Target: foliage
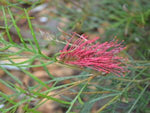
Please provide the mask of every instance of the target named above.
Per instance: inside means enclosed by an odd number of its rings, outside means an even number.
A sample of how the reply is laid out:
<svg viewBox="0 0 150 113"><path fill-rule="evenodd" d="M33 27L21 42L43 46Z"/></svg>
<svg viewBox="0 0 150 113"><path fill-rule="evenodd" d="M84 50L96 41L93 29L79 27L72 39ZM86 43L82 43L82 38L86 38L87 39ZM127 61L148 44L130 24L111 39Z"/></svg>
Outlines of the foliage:
<svg viewBox="0 0 150 113"><path fill-rule="evenodd" d="M38 113L37 108L49 100L59 103L64 108L66 113L72 113L76 112L87 113L93 112L110 113L139 113L141 112L146 113L150 112L149 106L150 98L149 84L150 78L149 71L150 63L150 52L149 45L150 41L149 34L149 19L150 15L149 4L150 2L146 0L136 0L132 1L128 0L123 1L119 0L94 0L70 1L66 0L62 1L56 0L48 6L56 7L56 11L52 13L56 15L52 19L68 18L66 25L63 29L65 31L76 31L79 33L96 33L102 37L102 41L107 41L115 35L121 40L125 40L125 44L127 45L127 49L122 53L124 57L129 57L130 61L128 67L130 71L123 77L118 77L111 74L107 76L102 76L102 74L88 69L82 69L62 63L60 64L57 60L58 52L50 56L45 55L43 52L46 48L38 43L42 40L37 39L38 32L35 30L37 26L31 22L35 18L28 16L31 9L47 1L38 1L34 2L30 0L26 1L11 2L7 0L5 1L0 1L2 5L0 6L2 13L0 19L5 24L0 26L1 31L0 36L0 69L4 71L15 83L1 79L0 78L0 83L12 90L13 94L8 94L1 91L0 94L0 104L5 106L0 108L0 111L4 113L12 112L12 113L16 112L21 105L24 112L29 112ZM54 63L72 68L74 68L81 71L76 75L71 75L67 77L56 77L51 74L51 70L48 70L47 66ZM27 76L37 83L33 85L27 85L19 78L12 74L10 70L5 68L7 66L12 66L24 73ZM43 81L34 75L30 69L35 67L43 67L44 71L49 75L49 80ZM32 37L28 38L22 36L21 29L18 22L26 18L28 25L28 29ZM56 45L56 46L66 44L66 42L56 39L62 35L60 32L52 39ZM13 26L16 31L20 42L17 44L9 31ZM13 12L12 8L22 11L22 14L18 15L17 13ZM23 58L27 58L25 61L15 62L15 59L21 59ZM61 83L66 80L71 81L64 84ZM29 7L22 8L24 3ZM35 61L39 61L41 64L34 64ZM18 51L9 51L14 48ZM31 107L30 105L34 103L34 100L36 104ZM101 33L100 30L104 30L104 33ZM56 94L49 94L54 91ZM58 94L62 98L57 98ZM49 84L53 84L50 88ZM46 90L42 91L44 87ZM8 62L1 62L6 61Z"/></svg>

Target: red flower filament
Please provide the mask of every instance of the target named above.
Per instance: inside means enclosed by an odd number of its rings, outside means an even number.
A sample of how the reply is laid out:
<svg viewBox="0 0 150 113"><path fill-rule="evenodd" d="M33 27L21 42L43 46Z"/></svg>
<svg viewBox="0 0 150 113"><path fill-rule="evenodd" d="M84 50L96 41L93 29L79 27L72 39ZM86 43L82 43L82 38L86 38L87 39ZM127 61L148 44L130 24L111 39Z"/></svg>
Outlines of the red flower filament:
<svg viewBox="0 0 150 113"><path fill-rule="evenodd" d="M60 51L61 55L60 53L59 59L65 63L68 64L76 65L82 67L86 67L99 71L107 73L113 73L118 76L123 75L123 77L125 72L126 72L125 66L122 66L124 58L122 57L117 56L117 55L120 51L124 50L125 47L122 46L122 42L120 43L119 44L117 39L116 41L115 39L110 42L101 43L101 45L98 41L96 44L96 41L100 38L98 37L94 38L96 39L91 40L87 40L87 36L83 35L82 35L77 39L75 40L73 39L75 35L79 35L75 33L74 34L71 39L68 40L68 42L64 48L64 49ZM72 45L71 43L72 41Z"/></svg>

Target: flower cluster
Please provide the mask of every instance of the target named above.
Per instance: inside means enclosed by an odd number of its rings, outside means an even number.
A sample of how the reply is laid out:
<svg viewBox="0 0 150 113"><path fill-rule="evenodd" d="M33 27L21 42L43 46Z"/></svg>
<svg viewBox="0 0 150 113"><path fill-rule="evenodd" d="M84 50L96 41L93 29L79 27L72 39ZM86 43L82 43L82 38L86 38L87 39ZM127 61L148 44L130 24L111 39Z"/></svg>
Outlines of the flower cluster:
<svg viewBox="0 0 150 113"><path fill-rule="evenodd" d="M68 40L67 39L67 43L64 48L59 52L61 53L59 57L60 60L67 64L71 64L76 65L82 67L86 67L99 71L107 73L113 73L118 76L122 75L124 76L125 71L126 73L126 68L127 67L123 66L123 62L121 62L125 59L122 57L117 56L117 54L125 48L125 47L122 46L122 42L120 43L117 42L119 41L115 39L109 42L99 43L98 41L96 44L96 41L100 38L98 37L94 38L96 39L88 40L87 37L88 36L82 35L81 36L75 33L74 33L72 37ZM77 39L75 39L75 35L80 37Z"/></svg>

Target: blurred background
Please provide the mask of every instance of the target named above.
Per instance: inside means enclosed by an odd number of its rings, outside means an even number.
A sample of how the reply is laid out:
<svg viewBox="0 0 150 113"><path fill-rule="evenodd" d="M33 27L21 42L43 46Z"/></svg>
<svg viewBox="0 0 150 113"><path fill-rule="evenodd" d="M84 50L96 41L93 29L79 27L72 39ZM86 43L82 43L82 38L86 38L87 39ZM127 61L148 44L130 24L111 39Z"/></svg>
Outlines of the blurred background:
<svg viewBox="0 0 150 113"><path fill-rule="evenodd" d="M12 87L17 87L18 83L15 81L20 81L21 86L20 87L25 90L30 86L33 86L40 83L33 80L33 76L27 76L31 73L42 81L46 81L51 80L55 77L67 77L71 75L86 74L86 73L79 70L73 69L61 65L51 64L46 67L32 67L32 65L40 65L45 62L39 58L30 51L25 51L18 46L23 44L20 38L21 36L27 44L28 43L32 42L34 35L24 11L26 9L34 31L37 40L41 49L42 53L49 57L53 57L54 54L59 52L64 46L63 44L59 44L51 39L53 37L57 40L63 41L62 31L68 34L75 32L79 34L86 34L90 40L98 36L101 42L109 41L113 40L115 36L121 41L124 40L123 44L127 47L121 55L130 59L132 68L131 71L135 71L126 76L129 80L139 73L143 74L138 76L138 80L147 79L149 80L150 74L149 66L150 67L150 0L0 0L0 32L1 36L0 51L0 88L1 94L12 95L17 95L11 88L12 84L16 84ZM150 113L150 87L146 86L147 81L145 83L135 84L129 88L134 90L124 96L119 103L113 105L109 108L101 112L104 113ZM56 104L51 100L44 103L34 111L29 111L27 112L56 113L65 113L68 107ZM97 101L90 106L88 103L74 109L72 113L77 112L87 113L90 112L94 113L110 99L108 98L101 101ZM114 89L119 88L119 86L116 87L113 80L109 79L97 84ZM26 66L22 69L29 71L22 71L15 65L4 65L10 63L10 59L13 59L13 62ZM4 99L4 96L0 96L0 100L3 104L0 105L1 112L4 111L4 106L10 107ZM16 109L16 113L24 113L23 109L25 105L20 104ZM61 85L71 83L71 80L63 80L56 85ZM12 45L8 43L4 43L2 39L10 41L10 37L16 45ZM29 108L33 108L37 100L33 102L29 101ZM95 96L87 97L83 97L85 102L89 98L93 99ZM97 87L91 86L93 90L101 89L101 87ZM19 93L18 93L19 98L25 97ZM52 82L48 85L52 87L54 83ZM13 54L13 58L8 55ZM43 87L42 91L47 91ZM145 85L147 89L143 90ZM123 83L120 87L125 86ZM19 99L15 100L19 103ZM32 57L38 58L36 60ZM60 96L56 97L60 99ZM135 101L135 105L132 107Z"/></svg>

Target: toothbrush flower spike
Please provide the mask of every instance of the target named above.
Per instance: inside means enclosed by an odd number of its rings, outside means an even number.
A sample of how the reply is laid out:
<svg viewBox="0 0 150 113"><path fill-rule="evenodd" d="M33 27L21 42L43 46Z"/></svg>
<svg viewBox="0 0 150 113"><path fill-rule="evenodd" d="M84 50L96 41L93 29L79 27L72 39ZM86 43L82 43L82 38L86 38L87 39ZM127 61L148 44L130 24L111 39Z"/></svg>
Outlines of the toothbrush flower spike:
<svg viewBox="0 0 150 113"><path fill-rule="evenodd" d="M119 43L118 40L115 39L109 42L99 43L98 41L99 37L93 38L95 39L89 40L87 39L88 37L84 35L80 35L74 32L71 38L67 40L67 43L64 48L60 52L59 60L60 60L67 64L76 65L80 67L87 67L92 69L95 70L107 73L112 73L118 76L124 76L124 74L127 70L126 67L123 62L126 59L117 55L119 53L126 48L122 45L122 42ZM78 36L78 39L75 39L75 36Z"/></svg>

